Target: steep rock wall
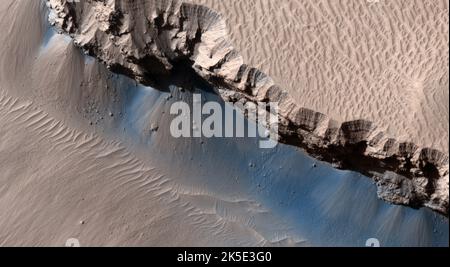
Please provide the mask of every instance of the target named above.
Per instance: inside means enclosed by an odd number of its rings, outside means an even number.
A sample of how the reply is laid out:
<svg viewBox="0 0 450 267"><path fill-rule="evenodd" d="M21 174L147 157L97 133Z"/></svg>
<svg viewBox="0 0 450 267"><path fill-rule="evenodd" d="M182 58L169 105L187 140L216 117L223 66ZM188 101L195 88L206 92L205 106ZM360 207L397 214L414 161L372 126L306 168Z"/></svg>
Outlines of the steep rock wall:
<svg viewBox="0 0 450 267"><path fill-rule="evenodd" d="M276 85L272 79L257 69L247 66L228 38L226 23L218 13L206 7L174 0L82 0L78 2L65 0L46 0L52 12L49 19L52 24L72 37L76 45L105 64L111 71L126 75L145 85L154 85L161 76L169 76L172 70L177 67L192 68L198 76L216 87L224 100L243 103L270 102L279 102L280 141L300 147L317 159L332 163L336 168L355 170L374 178L377 184L379 197L392 203L417 207L427 207L448 216L448 208L449 188L448 155L434 149L421 147L413 143L400 141L386 135L371 122L364 120L341 122L336 121L324 114L298 106L285 90Z"/></svg>

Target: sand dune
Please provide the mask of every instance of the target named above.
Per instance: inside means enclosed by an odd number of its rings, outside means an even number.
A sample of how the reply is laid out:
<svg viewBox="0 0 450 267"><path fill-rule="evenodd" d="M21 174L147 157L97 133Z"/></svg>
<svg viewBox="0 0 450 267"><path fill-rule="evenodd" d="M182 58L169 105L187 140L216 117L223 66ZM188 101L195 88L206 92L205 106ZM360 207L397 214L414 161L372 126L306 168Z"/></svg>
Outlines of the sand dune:
<svg viewBox="0 0 450 267"><path fill-rule="evenodd" d="M383 0L375 1L353 0L348 1L312 0L303 1L289 0L278 1L266 0L231 0L227 1L205 0L193 0L194 3L204 4L222 13L226 19L232 41L242 54L245 62L262 70L274 79L277 84L288 90L300 105L326 114L342 121L365 119L375 122L392 136L400 140L413 142L422 146L435 148L448 153L449 117L448 92L449 80L449 52L448 1L444 0Z"/></svg>
<svg viewBox="0 0 450 267"><path fill-rule="evenodd" d="M122 145L116 141L104 141L95 134L88 134L72 129L36 107L31 101L21 101L0 92L0 121L2 125L0 132L2 137L0 161L4 167L1 177L0 208L1 246L63 246L68 238L75 237L85 246L228 246L232 245L257 246L276 244L279 240L269 240L254 228L259 226L251 218L262 212L263 221L268 219L265 210L248 201L233 202L210 200L184 188L155 167L149 166L135 157ZM276 219L269 227L277 227ZM246 209L241 208L248 205Z"/></svg>

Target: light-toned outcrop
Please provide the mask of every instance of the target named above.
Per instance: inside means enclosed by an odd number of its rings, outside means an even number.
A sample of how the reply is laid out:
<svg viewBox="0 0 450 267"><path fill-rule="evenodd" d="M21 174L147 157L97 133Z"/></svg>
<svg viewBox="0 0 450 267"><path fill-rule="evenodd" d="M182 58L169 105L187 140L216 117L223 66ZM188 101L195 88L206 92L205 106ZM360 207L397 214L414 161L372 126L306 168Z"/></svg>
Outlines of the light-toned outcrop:
<svg viewBox="0 0 450 267"><path fill-rule="evenodd" d="M400 142L385 134L370 121L358 120L340 123L324 114L298 106L288 92L277 86L271 78L257 69L247 66L228 38L226 23L218 13L206 7L180 1L138 0L134 1L110 0L84 1L76 2L64 0L47 0L48 5L52 11L50 22L73 38L76 45L108 66L111 71L126 75L143 84L157 87L158 79L165 76L169 76L174 69L181 68L192 69L200 77L218 89L224 100L246 102L278 102L280 107L280 136L282 142L300 147L314 157L331 163L338 168L355 170L373 177L377 183L380 197L393 203L418 207L425 206L448 216L448 155L436 150L407 142Z"/></svg>

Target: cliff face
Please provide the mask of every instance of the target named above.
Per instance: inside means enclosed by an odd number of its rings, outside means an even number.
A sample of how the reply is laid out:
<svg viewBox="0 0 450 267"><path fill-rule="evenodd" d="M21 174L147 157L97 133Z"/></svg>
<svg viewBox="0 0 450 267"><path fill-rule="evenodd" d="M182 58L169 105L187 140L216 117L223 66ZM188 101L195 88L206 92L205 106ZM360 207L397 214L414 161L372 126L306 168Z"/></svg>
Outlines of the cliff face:
<svg viewBox="0 0 450 267"><path fill-rule="evenodd" d="M430 148L424 148L409 142L401 142L383 134L371 121L359 120L340 123L321 113L299 107L286 91L274 84L272 79L257 69L245 65L241 56L233 47L228 38L226 24L219 14L205 7L180 1L158 0L87 0L78 2L63 0L46 0L51 11L50 22L62 31L70 35L76 45L105 64L111 71L126 75L145 85L154 85L159 77L169 75L174 68L184 67L192 68L198 76L216 87L224 100L244 103L251 102L279 102L280 119L279 133L281 142L300 147L317 159L329 162L338 168L355 170L374 178L378 186L378 196L389 202L416 207L427 207L448 216L448 208L449 188L448 155Z"/></svg>

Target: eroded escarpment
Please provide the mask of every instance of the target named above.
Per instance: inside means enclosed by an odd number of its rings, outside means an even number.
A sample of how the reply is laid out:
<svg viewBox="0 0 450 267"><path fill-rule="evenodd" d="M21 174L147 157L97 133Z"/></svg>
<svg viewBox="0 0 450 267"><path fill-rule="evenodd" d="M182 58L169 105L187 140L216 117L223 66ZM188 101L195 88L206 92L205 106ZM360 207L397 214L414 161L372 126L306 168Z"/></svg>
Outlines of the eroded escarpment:
<svg viewBox="0 0 450 267"><path fill-rule="evenodd" d="M247 66L228 38L226 24L219 14L206 7L174 0L138 0L134 1L118 0L82 0L78 2L63 0L46 0L51 11L50 20L52 24L72 37L76 45L105 64L112 71L126 75L145 85L155 85L160 77L169 75L173 69L180 66L192 68L198 76L216 87L224 100L238 102L245 104L259 102L278 102L280 119L279 133L281 142L300 147L317 159L332 163L336 168L355 170L374 178L377 184L379 197L392 203L417 207L427 207L448 216L449 180L449 164L448 155L431 148L424 148L409 142L398 141L386 135L370 121L358 120L341 123L321 113L298 106L286 91L276 85L272 79L257 69Z"/></svg>

